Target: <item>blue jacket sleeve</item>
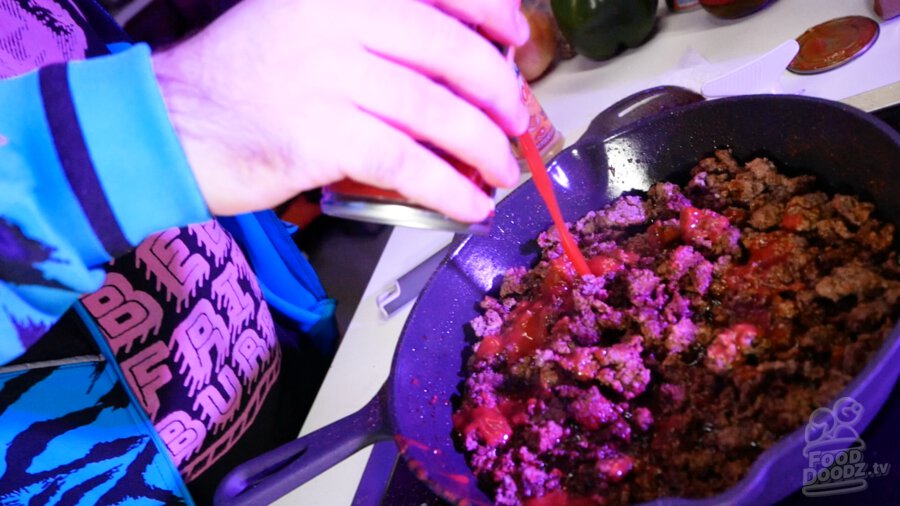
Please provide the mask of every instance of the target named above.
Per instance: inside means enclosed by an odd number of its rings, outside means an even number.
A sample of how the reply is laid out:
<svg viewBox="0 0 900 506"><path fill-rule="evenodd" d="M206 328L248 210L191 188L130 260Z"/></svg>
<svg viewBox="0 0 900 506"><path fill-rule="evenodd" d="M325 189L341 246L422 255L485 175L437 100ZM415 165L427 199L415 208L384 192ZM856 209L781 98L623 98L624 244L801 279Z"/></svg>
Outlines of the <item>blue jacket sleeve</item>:
<svg viewBox="0 0 900 506"><path fill-rule="evenodd" d="M143 44L114 55L44 67L35 72L0 82L0 364L10 361L38 339L80 295L97 289L104 279L103 264L133 248L150 233L208 219L209 214L168 117L151 65L150 50Z"/></svg>

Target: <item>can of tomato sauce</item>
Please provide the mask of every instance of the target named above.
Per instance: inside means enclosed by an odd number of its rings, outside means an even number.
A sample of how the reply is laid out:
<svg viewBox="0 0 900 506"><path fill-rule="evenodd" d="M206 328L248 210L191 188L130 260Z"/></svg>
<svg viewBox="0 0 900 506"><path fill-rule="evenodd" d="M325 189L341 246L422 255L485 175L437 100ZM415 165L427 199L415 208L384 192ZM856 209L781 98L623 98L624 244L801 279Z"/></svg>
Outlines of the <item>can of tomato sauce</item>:
<svg viewBox="0 0 900 506"><path fill-rule="evenodd" d="M354 220L406 227L447 230L459 233L485 234L490 230L493 214L480 223L467 223L454 220L434 211L416 204L397 192L383 189L348 179L344 179L323 188L321 203L322 212L327 215ZM486 183L475 168L458 160L436 148L430 148L443 158L485 193L493 198L496 190Z"/></svg>

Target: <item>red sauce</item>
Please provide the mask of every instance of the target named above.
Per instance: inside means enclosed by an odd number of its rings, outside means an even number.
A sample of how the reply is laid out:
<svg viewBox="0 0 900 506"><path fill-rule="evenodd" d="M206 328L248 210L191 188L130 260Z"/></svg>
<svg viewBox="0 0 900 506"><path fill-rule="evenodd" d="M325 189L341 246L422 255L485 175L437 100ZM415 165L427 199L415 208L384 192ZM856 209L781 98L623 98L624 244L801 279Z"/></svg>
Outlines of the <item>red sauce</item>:
<svg viewBox="0 0 900 506"><path fill-rule="evenodd" d="M772 233L758 236L754 242L748 244L748 248L750 252L750 264L758 266L765 269L772 267L785 261L793 250L793 245L787 236L779 232Z"/></svg>
<svg viewBox="0 0 900 506"><path fill-rule="evenodd" d="M487 445L495 447L507 441L512 433L511 425L504 414L497 408L482 406L470 410L458 411L452 415L454 428L466 437L474 431Z"/></svg>
<svg viewBox="0 0 900 506"><path fill-rule="evenodd" d="M503 342L499 336L485 336L481 341L475 355L479 357L479 358L486 359L500 352L503 348Z"/></svg>
<svg viewBox="0 0 900 506"><path fill-rule="evenodd" d="M621 457L607 460L602 463L602 473L610 482L620 482L625 477L630 474L634 466L634 459L628 456L623 456Z"/></svg>
<svg viewBox="0 0 900 506"><path fill-rule="evenodd" d="M724 278L729 289L757 296L756 300L745 305L735 305L730 308L734 321L747 322L757 336L764 336L769 344L777 349L790 343L793 327L789 320L781 318L773 318L769 306L773 301L777 301L779 292L787 290L798 291L805 287L799 280L787 285L767 274L770 269L786 261L793 251L794 245L790 240L791 232L777 231L771 233L757 236L747 246L750 254L748 262L744 265L736 265L727 270ZM735 325L734 330L739 331L739 327ZM740 334L736 340L741 340Z"/></svg>
<svg viewBox="0 0 900 506"><path fill-rule="evenodd" d="M730 305L731 313L730 321L734 324L738 324L745 323L753 325L757 329L768 329L771 325L771 312L769 308L769 297L763 297L744 304L734 304Z"/></svg>
<svg viewBox="0 0 900 506"><path fill-rule="evenodd" d="M788 259L793 250L793 245L789 239L789 234L777 231L772 233L758 236L752 242L747 245L750 255L747 264L732 266L724 275L727 285L732 289L738 289L748 291L767 297L782 289L795 289L797 286L766 286L766 274L769 269L783 262Z"/></svg>
<svg viewBox="0 0 900 506"><path fill-rule="evenodd" d="M563 299L568 297L571 287L573 281L572 277L564 264L565 260L557 258L550 261L550 268L543 279L541 288L542 292L542 296L550 302L560 303Z"/></svg>
<svg viewBox="0 0 900 506"><path fill-rule="evenodd" d="M447 473L443 475L457 483L463 485L467 485L470 481L469 477L461 474L453 473Z"/></svg>
<svg viewBox="0 0 900 506"><path fill-rule="evenodd" d="M429 450L429 447L422 443L410 438L400 435L395 435L395 441L402 452L405 452L411 447L424 451Z"/></svg>
<svg viewBox="0 0 900 506"><path fill-rule="evenodd" d="M523 506L592 506L595 504L590 498L581 496L575 496L561 490L556 490L543 496L535 498L530 498L523 501Z"/></svg>
<svg viewBox="0 0 900 506"><path fill-rule="evenodd" d="M527 132L518 138L520 148L527 162L536 186L551 216L559 234L562 246L567 256L578 274L582 276L590 274L590 270L584 257L567 227L560 211L546 167L530 133Z"/></svg>
<svg viewBox="0 0 900 506"><path fill-rule="evenodd" d="M803 216L798 214L784 214L781 223L781 228L792 231L797 231L803 222Z"/></svg>
<svg viewBox="0 0 900 506"><path fill-rule="evenodd" d="M520 303L512 310L500 335L483 337L475 356L486 359L505 351L507 360L511 363L530 354L544 345L550 334L550 325L559 314L564 314L573 310L574 301L571 296L571 277L562 260L557 259L552 261L541 286L541 291L536 300Z"/></svg>
<svg viewBox="0 0 900 506"><path fill-rule="evenodd" d="M503 334L504 347L507 352L507 358L511 363L522 357L530 355L544 344L549 334L547 326L547 321L550 311L546 311L546 306L540 301L530 303L521 303L512 311L512 324Z"/></svg>
<svg viewBox="0 0 900 506"><path fill-rule="evenodd" d="M681 236L681 229L678 227L663 225L662 222L653 222L648 229L649 236L656 246L666 246L678 240Z"/></svg>
<svg viewBox="0 0 900 506"><path fill-rule="evenodd" d="M572 368L578 378L583 379L595 378L600 366L594 355L594 350L586 347L577 347L570 356Z"/></svg>
<svg viewBox="0 0 900 506"><path fill-rule="evenodd" d="M591 258L588 262L588 265L592 273L597 276L602 276L609 273L621 271L623 267L623 263L617 259L602 255Z"/></svg>
<svg viewBox="0 0 900 506"><path fill-rule="evenodd" d="M370 199L403 203L411 202L406 197L395 191L380 188L348 179L344 179L326 186L326 190L330 192L348 196L360 197ZM431 148L440 156L485 193L490 195L494 192L492 187L486 183L477 169L446 154L437 149Z"/></svg>
<svg viewBox="0 0 900 506"><path fill-rule="evenodd" d="M686 207L681 211L680 220L681 235L688 241L704 238L714 241L728 228L729 222L726 217L709 210L692 207Z"/></svg>
<svg viewBox="0 0 900 506"><path fill-rule="evenodd" d="M406 202L408 200L397 192L376 187L348 179L344 179L328 186L328 191L345 195L349 195L369 198L379 200L385 200Z"/></svg>
<svg viewBox="0 0 900 506"><path fill-rule="evenodd" d="M501 402L499 406L499 410L506 418L511 425L520 425L528 422L529 418L527 410L529 405L528 401L512 399L506 399Z"/></svg>
<svg viewBox="0 0 900 506"><path fill-rule="evenodd" d="M756 325L745 323L737 323L729 328L736 334L734 340L739 349L743 350L752 347L754 341L760 333Z"/></svg>
<svg viewBox="0 0 900 506"><path fill-rule="evenodd" d="M800 73L815 73L833 68L851 59L865 51L878 36L879 26L876 21L864 16L846 16L827 21L810 28L798 37L799 49L798 53L790 63L789 70Z"/></svg>

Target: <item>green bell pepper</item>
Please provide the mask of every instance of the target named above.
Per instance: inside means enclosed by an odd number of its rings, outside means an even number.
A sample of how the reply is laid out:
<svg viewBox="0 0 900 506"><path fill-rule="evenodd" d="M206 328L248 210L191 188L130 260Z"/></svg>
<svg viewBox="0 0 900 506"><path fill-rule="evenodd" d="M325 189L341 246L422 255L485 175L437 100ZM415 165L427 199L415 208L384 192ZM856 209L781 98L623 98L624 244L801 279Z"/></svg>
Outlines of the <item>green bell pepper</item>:
<svg viewBox="0 0 900 506"><path fill-rule="evenodd" d="M562 33L577 53L594 60L604 60L618 54L621 50L637 46L644 42L655 26L658 0L551 0L552 10Z"/></svg>

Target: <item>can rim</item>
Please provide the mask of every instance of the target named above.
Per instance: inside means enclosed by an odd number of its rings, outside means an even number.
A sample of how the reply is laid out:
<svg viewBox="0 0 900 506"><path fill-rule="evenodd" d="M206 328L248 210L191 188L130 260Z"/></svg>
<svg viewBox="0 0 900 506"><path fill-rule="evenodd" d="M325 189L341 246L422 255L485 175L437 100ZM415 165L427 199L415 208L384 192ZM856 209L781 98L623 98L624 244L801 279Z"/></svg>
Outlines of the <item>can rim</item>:
<svg viewBox="0 0 900 506"><path fill-rule="evenodd" d="M468 223L457 221L430 210L413 205L361 199L349 199L332 194L322 199L320 204L323 213L330 216L360 221L413 228L436 230L444 230L460 233L487 234L490 230L494 215L489 216L486 220L476 223Z"/></svg>

